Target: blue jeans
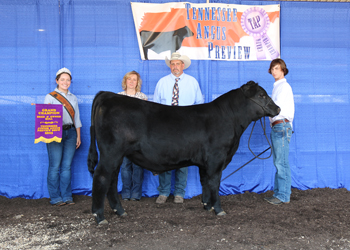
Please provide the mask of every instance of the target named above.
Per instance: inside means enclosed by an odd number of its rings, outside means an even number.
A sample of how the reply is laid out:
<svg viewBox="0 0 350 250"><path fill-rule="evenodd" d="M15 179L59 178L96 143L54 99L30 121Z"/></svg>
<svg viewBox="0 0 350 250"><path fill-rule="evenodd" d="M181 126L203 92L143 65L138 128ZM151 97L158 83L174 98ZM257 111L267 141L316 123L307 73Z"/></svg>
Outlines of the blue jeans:
<svg viewBox="0 0 350 250"><path fill-rule="evenodd" d="M289 162L289 145L292 134L291 124L283 122L274 126L271 131L271 138L273 157L273 161L276 168L276 171L274 185L274 196L283 202L289 202L291 193L291 172Z"/></svg>
<svg viewBox="0 0 350 250"><path fill-rule="evenodd" d="M185 195L185 190L187 183L188 167L172 170L175 171L175 185L174 196L179 196L184 197ZM159 187L157 188L159 192L159 195L167 196L167 198L170 194L171 190L171 181L172 171L168 171L163 173L159 174Z"/></svg>
<svg viewBox="0 0 350 250"><path fill-rule="evenodd" d="M123 185L121 195L122 193L122 199L135 199L140 200L142 196L143 171L143 169L137 165L133 163L126 157L124 157L123 162L121 168L121 176Z"/></svg>
<svg viewBox="0 0 350 250"><path fill-rule="evenodd" d="M50 203L53 204L60 202L72 201L71 180L71 165L74 155L76 148L77 133L75 128L70 128L72 129L62 131L62 139L61 143L53 142L46 144L48 153L49 160L49 164L47 180L47 185L49 193L51 199Z"/></svg>

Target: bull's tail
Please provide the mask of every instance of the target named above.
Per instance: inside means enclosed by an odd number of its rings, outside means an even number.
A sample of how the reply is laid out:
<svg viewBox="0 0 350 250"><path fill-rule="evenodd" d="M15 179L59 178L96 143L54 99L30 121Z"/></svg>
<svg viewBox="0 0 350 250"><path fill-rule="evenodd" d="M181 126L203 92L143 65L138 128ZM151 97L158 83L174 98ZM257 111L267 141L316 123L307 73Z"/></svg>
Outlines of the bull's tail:
<svg viewBox="0 0 350 250"><path fill-rule="evenodd" d="M94 170L96 165L98 161L98 155L96 147L95 136L95 128L92 124L90 127L90 135L91 139L90 144L88 158L88 169L91 174L94 174Z"/></svg>
<svg viewBox="0 0 350 250"><path fill-rule="evenodd" d="M94 169L98 162L98 153L96 147L96 143L95 124L94 126L96 108L98 105L97 97L102 93L100 91L95 97L92 105L91 116L90 136L90 144L88 158L88 169L91 174L94 174Z"/></svg>

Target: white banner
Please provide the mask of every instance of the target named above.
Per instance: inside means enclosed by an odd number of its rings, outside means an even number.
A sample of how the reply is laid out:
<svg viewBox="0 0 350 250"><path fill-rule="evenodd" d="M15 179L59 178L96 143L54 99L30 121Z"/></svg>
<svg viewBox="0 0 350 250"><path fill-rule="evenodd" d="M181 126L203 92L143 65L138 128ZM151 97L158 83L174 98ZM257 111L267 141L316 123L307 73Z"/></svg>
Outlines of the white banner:
<svg viewBox="0 0 350 250"><path fill-rule="evenodd" d="M256 6L250 5L222 4L217 3L197 4L183 2L160 4L138 3L132 2L131 4L137 36L141 57L144 60L164 60L165 56L170 57L171 53L177 51L195 60L216 60L239 61L266 60L271 60L280 56L280 5L260 5Z"/></svg>

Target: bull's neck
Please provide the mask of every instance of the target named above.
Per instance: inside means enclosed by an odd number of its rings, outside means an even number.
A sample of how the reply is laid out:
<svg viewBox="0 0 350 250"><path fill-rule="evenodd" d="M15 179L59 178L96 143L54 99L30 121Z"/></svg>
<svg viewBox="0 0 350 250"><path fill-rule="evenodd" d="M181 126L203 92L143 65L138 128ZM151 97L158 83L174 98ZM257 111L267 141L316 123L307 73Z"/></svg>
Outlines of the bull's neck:
<svg viewBox="0 0 350 250"><path fill-rule="evenodd" d="M251 111L250 105L253 105L253 102L247 98L244 94L240 89L236 89L224 96L222 96L226 101L229 104L226 109L226 114L228 119L231 119L235 132L235 134L241 136L250 124L253 121L257 120L256 114Z"/></svg>

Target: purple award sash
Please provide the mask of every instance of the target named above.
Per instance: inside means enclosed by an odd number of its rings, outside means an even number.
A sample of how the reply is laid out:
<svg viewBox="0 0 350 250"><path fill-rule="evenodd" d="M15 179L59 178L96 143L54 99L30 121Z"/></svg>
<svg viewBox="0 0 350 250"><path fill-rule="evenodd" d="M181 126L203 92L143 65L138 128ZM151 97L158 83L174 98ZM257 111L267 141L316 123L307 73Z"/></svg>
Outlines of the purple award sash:
<svg viewBox="0 0 350 250"><path fill-rule="evenodd" d="M35 121L35 139L34 143L42 142L49 143L55 141L60 143L62 139L62 126L63 106L60 104L36 104Z"/></svg>

